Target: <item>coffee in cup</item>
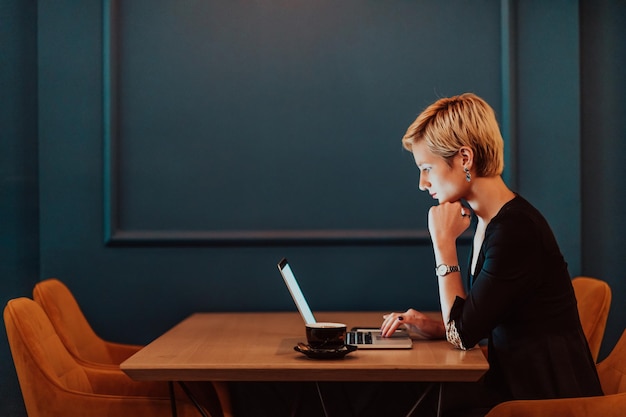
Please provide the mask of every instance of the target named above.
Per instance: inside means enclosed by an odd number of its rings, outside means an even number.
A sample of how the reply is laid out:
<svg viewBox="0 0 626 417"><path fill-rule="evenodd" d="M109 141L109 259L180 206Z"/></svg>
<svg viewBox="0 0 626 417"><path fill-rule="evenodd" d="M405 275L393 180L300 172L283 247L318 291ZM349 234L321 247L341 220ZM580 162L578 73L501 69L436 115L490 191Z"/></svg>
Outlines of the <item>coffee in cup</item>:
<svg viewBox="0 0 626 417"><path fill-rule="evenodd" d="M324 322L319 322L306 324L306 335L309 346L316 349L337 349L344 346L345 342L347 327L344 323Z"/></svg>

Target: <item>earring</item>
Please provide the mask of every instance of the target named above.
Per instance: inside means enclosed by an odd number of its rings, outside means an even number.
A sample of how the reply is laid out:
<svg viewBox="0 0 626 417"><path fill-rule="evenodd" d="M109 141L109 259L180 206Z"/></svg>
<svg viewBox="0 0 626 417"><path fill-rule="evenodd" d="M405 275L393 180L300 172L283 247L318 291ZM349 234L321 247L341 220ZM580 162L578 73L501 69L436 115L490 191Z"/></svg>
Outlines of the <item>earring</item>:
<svg viewBox="0 0 626 417"><path fill-rule="evenodd" d="M466 180L467 182L471 182L471 174L468 168L466 167L464 167L464 171L466 175Z"/></svg>

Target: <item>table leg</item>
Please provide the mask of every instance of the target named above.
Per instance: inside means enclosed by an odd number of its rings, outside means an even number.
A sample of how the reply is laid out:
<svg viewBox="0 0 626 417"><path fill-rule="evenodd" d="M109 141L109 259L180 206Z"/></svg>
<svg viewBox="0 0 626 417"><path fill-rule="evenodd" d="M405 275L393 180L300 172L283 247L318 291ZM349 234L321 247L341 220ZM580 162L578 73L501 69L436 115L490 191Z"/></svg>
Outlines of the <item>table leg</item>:
<svg viewBox="0 0 626 417"><path fill-rule="evenodd" d="M198 402L196 398L183 381L178 381L179 384L187 396L192 402L196 408L203 417L211 417ZM175 397L172 397L174 402L175 401ZM173 394L173 390L171 394L172 396Z"/></svg>
<svg viewBox="0 0 626 417"><path fill-rule="evenodd" d="M331 391L326 393L326 399L325 399L321 383L316 381L315 385L322 409L325 417L333 416L350 417L355 417L356 413L345 390L338 383L327 387Z"/></svg>
<svg viewBox="0 0 626 417"><path fill-rule="evenodd" d="M320 387L318 382L316 380L315 384L317 391L322 407L324 414L325 417L329 417L329 416Z"/></svg>
<svg viewBox="0 0 626 417"><path fill-rule="evenodd" d="M412 416L414 412L417 408L422 402L426 396L431 390L435 384L436 383L430 383L422 393L408 413L406 417L408 417ZM439 417L439 413L437 416ZM440 393L441 395L441 390Z"/></svg>
<svg viewBox="0 0 626 417"><path fill-rule="evenodd" d="M173 381L168 381L169 395L170 395L171 407L172 417L177 417L176 400L174 390L174 385Z"/></svg>
<svg viewBox="0 0 626 417"><path fill-rule="evenodd" d="M443 392L444 384L443 382L439 382L439 389L437 405L437 412L436 416L439 417L441 416L442 404Z"/></svg>

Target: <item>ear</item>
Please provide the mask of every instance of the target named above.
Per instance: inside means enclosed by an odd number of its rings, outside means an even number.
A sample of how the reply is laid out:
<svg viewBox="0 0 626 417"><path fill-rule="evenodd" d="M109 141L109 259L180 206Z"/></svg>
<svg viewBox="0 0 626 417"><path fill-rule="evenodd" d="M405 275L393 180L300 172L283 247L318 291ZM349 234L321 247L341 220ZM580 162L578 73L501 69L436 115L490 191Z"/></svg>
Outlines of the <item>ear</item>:
<svg viewBox="0 0 626 417"><path fill-rule="evenodd" d="M471 169L473 164L473 160L474 154L473 150L469 147L467 146L463 146L459 149L458 153L461 158L461 162L463 167L466 168Z"/></svg>

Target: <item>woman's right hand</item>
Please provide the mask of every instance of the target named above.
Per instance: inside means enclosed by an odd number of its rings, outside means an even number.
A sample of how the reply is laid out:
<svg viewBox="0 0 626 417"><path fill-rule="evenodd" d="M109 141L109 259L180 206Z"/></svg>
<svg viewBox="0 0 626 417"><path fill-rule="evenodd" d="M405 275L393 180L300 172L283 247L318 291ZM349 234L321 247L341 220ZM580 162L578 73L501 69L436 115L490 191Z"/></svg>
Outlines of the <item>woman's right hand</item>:
<svg viewBox="0 0 626 417"><path fill-rule="evenodd" d="M428 226L433 244L437 245L442 244L455 243L457 238L470 226L471 221L470 210L457 201L453 203L446 202L436 206L431 207L428 214Z"/></svg>

